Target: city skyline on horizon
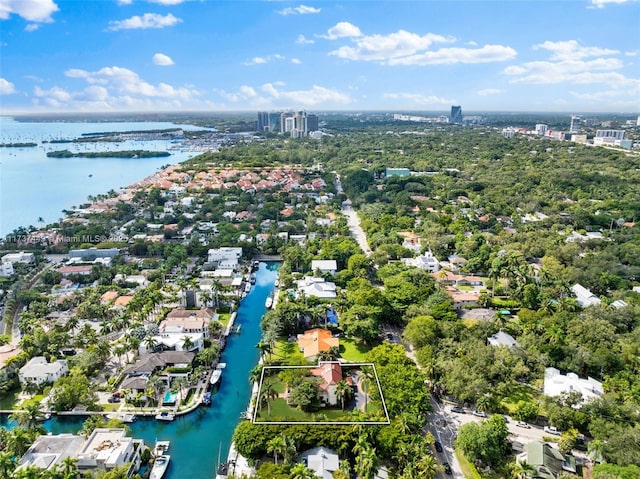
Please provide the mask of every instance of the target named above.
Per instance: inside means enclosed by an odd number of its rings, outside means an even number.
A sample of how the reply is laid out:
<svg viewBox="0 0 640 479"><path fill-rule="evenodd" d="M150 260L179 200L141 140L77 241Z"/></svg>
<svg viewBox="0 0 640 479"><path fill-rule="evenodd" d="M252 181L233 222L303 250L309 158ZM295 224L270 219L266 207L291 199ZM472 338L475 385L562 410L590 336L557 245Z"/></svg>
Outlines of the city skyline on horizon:
<svg viewBox="0 0 640 479"><path fill-rule="evenodd" d="M560 2L423 1L393 2L266 1L226 2L178 0L109 0L78 3L71 0L0 0L0 53L3 59L0 75L0 103L4 115L58 113L238 112L288 110L355 112L361 111L446 112L453 105L462 105L463 115L475 112L596 114L601 113L632 114L640 112L640 37L637 30L640 13L639 0L575 0Z"/></svg>

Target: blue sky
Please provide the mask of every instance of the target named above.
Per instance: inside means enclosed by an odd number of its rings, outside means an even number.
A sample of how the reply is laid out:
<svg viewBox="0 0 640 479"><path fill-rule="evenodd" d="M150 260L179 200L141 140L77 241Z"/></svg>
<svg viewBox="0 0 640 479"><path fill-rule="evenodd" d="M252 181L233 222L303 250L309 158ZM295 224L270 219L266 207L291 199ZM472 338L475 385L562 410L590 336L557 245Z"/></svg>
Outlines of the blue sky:
<svg viewBox="0 0 640 479"><path fill-rule="evenodd" d="M461 104L464 111L640 112L640 0L369 1L348 1L124 0L0 0L0 105L3 112L239 110L306 109L310 111L334 110L447 111L452 104Z"/></svg>

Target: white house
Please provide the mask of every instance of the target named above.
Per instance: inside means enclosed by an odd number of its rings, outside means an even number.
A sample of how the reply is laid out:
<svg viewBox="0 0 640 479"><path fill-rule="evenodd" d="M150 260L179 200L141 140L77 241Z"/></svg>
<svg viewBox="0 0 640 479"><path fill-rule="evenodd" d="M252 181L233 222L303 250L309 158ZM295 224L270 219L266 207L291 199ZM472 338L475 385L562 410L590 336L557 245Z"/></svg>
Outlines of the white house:
<svg viewBox="0 0 640 479"><path fill-rule="evenodd" d="M570 288L575 295L577 301L581 307L585 308L591 306L596 306L600 304L601 300L591 292L591 291L579 284L576 284Z"/></svg>
<svg viewBox="0 0 640 479"><path fill-rule="evenodd" d="M307 276L300 280L296 281L298 293L303 294L308 297L313 296L323 299L335 299L337 295L336 292L336 285L332 282L327 282L322 278L309 277Z"/></svg>
<svg viewBox="0 0 640 479"><path fill-rule="evenodd" d="M308 468L313 470L316 476L322 479L333 479L333 471L339 470L339 457L336 451L322 447L318 447L308 450L301 454L300 459Z"/></svg>
<svg viewBox="0 0 640 479"><path fill-rule="evenodd" d="M590 377L586 379L579 378L575 373L567 373L567 375L562 375L558 369L550 367L545 369L544 386L544 395L553 397L573 391L581 393L583 398L583 404L595 398L600 397L603 393L602 383Z"/></svg>
<svg viewBox="0 0 640 479"><path fill-rule="evenodd" d="M46 383L53 383L59 378L68 373L68 366L66 360L58 360L52 363L48 363L45 357L41 356L35 356L27 364L20 369L18 374L20 383L22 384L33 383L40 385Z"/></svg>
<svg viewBox="0 0 640 479"><path fill-rule="evenodd" d="M519 346L519 344L510 334L506 333L501 329L499 332L491 336L487 339L488 344L492 346L504 346L510 349L514 348Z"/></svg>
<svg viewBox="0 0 640 479"><path fill-rule="evenodd" d="M242 247L220 247L222 248L208 249L208 263L217 262L220 264L224 263L226 265L235 265L237 268L238 262L242 255ZM232 268L224 268L227 269L234 269Z"/></svg>
<svg viewBox="0 0 640 479"><path fill-rule="evenodd" d="M1 263L0 266L0 277L7 278L14 275L14 270L13 265L10 261L5 263Z"/></svg>
<svg viewBox="0 0 640 479"><path fill-rule="evenodd" d="M336 260L312 260L311 265L311 269L314 273L318 269L321 273L328 273L334 275L337 271L337 264Z"/></svg>
<svg viewBox="0 0 640 479"><path fill-rule="evenodd" d="M441 267L439 262L431 252L432 251L428 251L423 255L421 255L415 258L414 265L420 269L425 270L431 273L439 271Z"/></svg>
<svg viewBox="0 0 640 479"><path fill-rule="evenodd" d="M21 251L16 253L10 253L2 256L2 263L9 263L13 264L18 263L23 263L28 264L35 263L35 257L34 253L26 253Z"/></svg>
<svg viewBox="0 0 640 479"><path fill-rule="evenodd" d="M79 471L86 470L109 470L130 463L134 464L133 470L136 471L140 468L141 462L141 453L144 448L144 444L142 440L134 439L126 436L126 430L123 428L112 429L102 428L96 428L83 445L77 454L78 463L77 463Z"/></svg>

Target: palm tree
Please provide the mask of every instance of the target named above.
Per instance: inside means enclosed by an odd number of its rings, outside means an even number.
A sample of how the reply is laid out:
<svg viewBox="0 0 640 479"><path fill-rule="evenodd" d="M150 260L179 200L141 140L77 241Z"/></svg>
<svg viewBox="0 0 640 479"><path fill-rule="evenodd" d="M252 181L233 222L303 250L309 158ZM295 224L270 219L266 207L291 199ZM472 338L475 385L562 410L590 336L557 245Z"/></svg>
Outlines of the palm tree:
<svg viewBox="0 0 640 479"><path fill-rule="evenodd" d="M278 455L282 454L286 447L286 441L284 435L278 435L268 441L267 446L267 453L274 453L274 461L277 466L278 463Z"/></svg>
<svg viewBox="0 0 640 479"><path fill-rule="evenodd" d="M374 477L378 467L378 458L375 449L368 445L356 456L356 461L355 470L360 479L374 479Z"/></svg>
<svg viewBox="0 0 640 479"><path fill-rule="evenodd" d="M516 479L528 479L532 477L535 472L535 467L524 460L520 462L516 462L513 466L512 471L512 476Z"/></svg>
<svg viewBox="0 0 640 479"><path fill-rule="evenodd" d="M277 393L273 384L271 381L264 381L261 390L260 403L266 403L268 411L268 416L272 415L271 414L271 410L270 406L272 400L278 397L278 393Z"/></svg>
<svg viewBox="0 0 640 479"><path fill-rule="evenodd" d="M38 421L42 414L40 408L39 402L32 401L23 406L23 411L15 413L11 415L11 419L15 420L20 427L25 428L30 431L34 429L38 426Z"/></svg>
<svg viewBox="0 0 640 479"><path fill-rule="evenodd" d="M289 436L283 435L285 445L284 449L282 453L285 463L292 463L297 456L297 450L294 439Z"/></svg>
<svg viewBox="0 0 640 479"><path fill-rule="evenodd" d="M351 398L353 391L351 387L345 380L340 380L336 385L335 392L336 398L341 404L341 409L344 410L345 408L345 401Z"/></svg>
<svg viewBox="0 0 640 479"><path fill-rule="evenodd" d="M441 467L433 456L429 455L423 455L414 463L414 467L417 473L416 477L420 477L422 479L435 479L440 471Z"/></svg>
<svg viewBox="0 0 640 479"><path fill-rule="evenodd" d="M605 445L603 441L597 439L593 439L587 444L588 455L593 462L605 462L603 454L604 454L604 447Z"/></svg>
<svg viewBox="0 0 640 479"><path fill-rule="evenodd" d="M290 470L290 479L316 479L317 477L312 469L310 469L303 463L298 463Z"/></svg>
<svg viewBox="0 0 640 479"><path fill-rule="evenodd" d="M14 457L12 453L6 450L0 452L0 477L10 477L14 469L16 464L14 460Z"/></svg>
<svg viewBox="0 0 640 479"><path fill-rule="evenodd" d="M182 339L183 343L183 350L185 351L189 351L193 348L194 344L194 343L190 336L185 335Z"/></svg>
<svg viewBox="0 0 640 479"><path fill-rule="evenodd" d="M371 384L371 379L368 374L363 374L360 379L360 387L364 394L365 403L364 404L364 411L365 413L367 408L368 402L368 392L370 388Z"/></svg>
<svg viewBox="0 0 640 479"><path fill-rule="evenodd" d="M146 336L143 342L147 351L152 352L157 348L158 344L158 343L154 337L150 335Z"/></svg>

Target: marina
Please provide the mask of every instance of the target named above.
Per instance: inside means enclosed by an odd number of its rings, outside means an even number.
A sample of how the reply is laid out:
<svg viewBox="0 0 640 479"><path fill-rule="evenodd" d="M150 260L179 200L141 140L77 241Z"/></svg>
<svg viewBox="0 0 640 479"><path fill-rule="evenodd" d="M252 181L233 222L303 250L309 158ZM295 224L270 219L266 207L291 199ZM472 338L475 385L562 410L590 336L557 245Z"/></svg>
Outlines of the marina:
<svg viewBox="0 0 640 479"><path fill-rule="evenodd" d="M251 386L248 379L250 371L258 362L260 352L255 346L261 338L260 321L265 311L265 300L273 289L276 276L277 263L260 263L256 283L249 294L241 302L234 320L236 324L241 324L243 333L239 335L230 335L221 359L226 365L224 377L212 398L211 407L200 407L190 413L178 416L172 421L161 421L138 414L138 420L128 425L132 437L143 439L146 445L155 445L158 437L166 438L171 441L171 465L166 473L165 479L213 479L229 454L232 435L242 413L243 418L250 398ZM80 430L87 416L77 415L57 415L42 424L51 434L74 433ZM10 426L7 414L0 417L0 426ZM218 451L222 459L218 460Z"/></svg>

